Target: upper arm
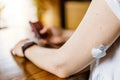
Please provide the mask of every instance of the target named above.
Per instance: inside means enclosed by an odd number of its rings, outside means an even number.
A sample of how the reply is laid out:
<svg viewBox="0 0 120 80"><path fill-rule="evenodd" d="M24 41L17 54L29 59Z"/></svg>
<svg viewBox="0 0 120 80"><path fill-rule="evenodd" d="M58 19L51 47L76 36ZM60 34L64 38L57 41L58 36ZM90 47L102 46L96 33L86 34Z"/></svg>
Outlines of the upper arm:
<svg viewBox="0 0 120 80"><path fill-rule="evenodd" d="M103 44L109 48L114 41L115 41L118 36L120 36L120 21L114 14L110 9L104 0L93 0L86 14L81 23L78 27L77 29L69 40L60 48L60 52L63 53L63 57L66 58L66 63L65 67L69 74L71 74L80 69L82 69L89 64L94 59L91 54L91 52L92 48L96 48L97 47L101 44ZM74 68L73 66L74 64Z"/></svg>

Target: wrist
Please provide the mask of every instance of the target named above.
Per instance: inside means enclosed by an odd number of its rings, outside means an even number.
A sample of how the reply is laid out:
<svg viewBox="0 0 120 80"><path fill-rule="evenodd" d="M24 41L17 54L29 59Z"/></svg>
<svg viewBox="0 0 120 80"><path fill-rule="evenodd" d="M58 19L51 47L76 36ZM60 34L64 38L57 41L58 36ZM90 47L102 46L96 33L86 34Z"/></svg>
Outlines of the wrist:
<svg viewBox="0 0 120 80"><path fill-rule="evenodd" d="M21 47L22 49L22 51L25 58L25 54L26 50L27 50L33 46L38 44L34 42L28 42L26 43Z"/></svg>

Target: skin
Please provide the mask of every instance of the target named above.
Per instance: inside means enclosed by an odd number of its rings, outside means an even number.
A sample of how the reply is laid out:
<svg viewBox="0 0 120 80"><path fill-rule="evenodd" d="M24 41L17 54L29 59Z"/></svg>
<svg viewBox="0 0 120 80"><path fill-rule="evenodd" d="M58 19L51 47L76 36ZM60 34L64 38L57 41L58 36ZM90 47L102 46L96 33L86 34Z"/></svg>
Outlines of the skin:
<svg viewBox="0 0 120 80"><path fill-rule="evenodd" d="M75 31L71 30L63 30L59 28L55 27L44 27L41 31L40 29L40 34L42 34L49 33L49 37L44 39L42 38L38 41L40 41L40 44L44 46L45 44L49 42L50 43L55 44L53 45L58 45L59 47L59 44L62 44L66 42L73 33Z"/></svg>
<svg viewBox="0 0 120 80"><path fill-rule="evenodd" d="M65 78L79 71L80 71L91 63L94 59L91 54L91 50L94 48L98 47L101 44L103 44L108 47L106 48L108 49L112 44L120 35L120 21L114 14L110 9L106 3L105 0L93 0L85 16L80 24L77 29L71 37L63 46L58 49L53 49L45 48L35 45L29 48L25 51L25 56L36 65L41 68L59 77L64 78ZM27 42L29 40L23 40L17 44L13 50L16 54L17 55L23 57L23 54L21 50L21 46Z"/></svg>

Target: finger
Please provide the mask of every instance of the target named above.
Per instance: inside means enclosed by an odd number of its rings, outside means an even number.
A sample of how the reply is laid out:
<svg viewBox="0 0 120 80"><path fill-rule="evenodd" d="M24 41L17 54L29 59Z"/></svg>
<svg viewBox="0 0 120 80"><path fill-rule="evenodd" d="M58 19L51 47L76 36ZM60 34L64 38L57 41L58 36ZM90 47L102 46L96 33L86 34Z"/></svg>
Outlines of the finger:
<svg viewBox="0 0 120 80"><path fill-rule="evenodd" d="M15 53L14 49L13 49L10 51L12 55L16 55L16 51Z"/></svg>
<svg viewBox="0 0 120 80"><path fill-rule="evenodd" d="M65 38L59 37L54 37L49 40L49 42L50 42L57 45L58 44L63 44L65 42Z"/></svg>
<svg viewBox="0 0 120 80"><path fill-rule="evenodd" d="M56 36L60 36L62 34L62 30L60 28L56 27L50 27L50 29L53 35Z"/></svg>
<svg viewBox="0 0 120 80"><path fill-rule="evenodd" d="M43 39L38 40L41 42L39 43L46 44L47 42L47 40Z"/></svg>
<svg viewBox="0 0 120 80"><path fill-rule="evenodd" d="M41 39L39 41L41 46L42 45L43 46L47 44L47 40Z"/></svg>
<svg viewBox="0 0 120 80"><path fill-rule="evenodd" d="M44 28L41 30L40 31L41 34L43 34L49 31L49 28L45 27L47 28Z"/></svg>

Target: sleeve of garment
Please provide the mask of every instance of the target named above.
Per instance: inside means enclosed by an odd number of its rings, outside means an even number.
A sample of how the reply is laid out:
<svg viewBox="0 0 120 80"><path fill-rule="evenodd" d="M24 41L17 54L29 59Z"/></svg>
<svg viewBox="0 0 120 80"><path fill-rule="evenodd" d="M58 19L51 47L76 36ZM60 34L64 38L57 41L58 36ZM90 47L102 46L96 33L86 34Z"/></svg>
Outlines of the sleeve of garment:
<svg viewBox="0 0 120 80"><path fill-rule="evenodd" d="M106 1L108 5L111 9L113 12L119 19L120 21L120 0L104 0Z"/></svg>

